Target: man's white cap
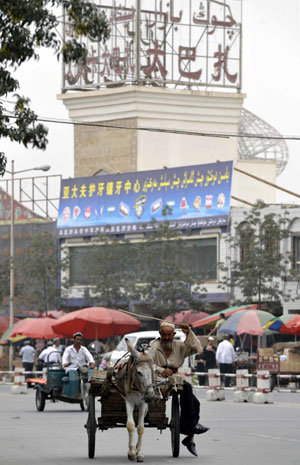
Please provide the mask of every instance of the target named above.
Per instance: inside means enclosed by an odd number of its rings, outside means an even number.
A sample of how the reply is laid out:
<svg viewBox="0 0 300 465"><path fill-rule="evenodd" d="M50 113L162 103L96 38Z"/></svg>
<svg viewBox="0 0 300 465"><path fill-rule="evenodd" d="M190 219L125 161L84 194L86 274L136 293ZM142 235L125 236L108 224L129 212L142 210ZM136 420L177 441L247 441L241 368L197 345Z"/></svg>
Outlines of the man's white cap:
<svg viewBox="0 0 300 465"><path fill-rule="evenodd" d="M214 341L214 338L211 336L209 336L208 339L210 341Z"/></svg>
<svg viewBox="0 0 300 465"><path fill-rule="evenodd" d="M171 322L170 322L165 321L161 322L160 326L161 328L164 327L171 327L174 331L175 329L175 324Z"/></svg>

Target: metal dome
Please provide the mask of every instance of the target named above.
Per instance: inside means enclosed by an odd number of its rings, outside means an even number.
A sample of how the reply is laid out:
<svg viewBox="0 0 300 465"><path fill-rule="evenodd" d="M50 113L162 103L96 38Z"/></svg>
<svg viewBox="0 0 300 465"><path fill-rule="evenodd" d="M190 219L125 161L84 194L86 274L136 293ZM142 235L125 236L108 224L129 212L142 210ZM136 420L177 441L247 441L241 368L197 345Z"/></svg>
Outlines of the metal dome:
<svg viewBox="0 0 300 465"><path fill-rule="evenodd" d="M277 176L283 172L287 164L289 155L287 145L284 139L277 139L281 137L281 135L276 129L254 114L244 108L241 110L241 117L239 127L239 134L249 134L266 136L266 138L239 137L238 142L238 155L240 160L268 160L276 162L276 170ZM277 138L272 140L272 136Z"/></svg>

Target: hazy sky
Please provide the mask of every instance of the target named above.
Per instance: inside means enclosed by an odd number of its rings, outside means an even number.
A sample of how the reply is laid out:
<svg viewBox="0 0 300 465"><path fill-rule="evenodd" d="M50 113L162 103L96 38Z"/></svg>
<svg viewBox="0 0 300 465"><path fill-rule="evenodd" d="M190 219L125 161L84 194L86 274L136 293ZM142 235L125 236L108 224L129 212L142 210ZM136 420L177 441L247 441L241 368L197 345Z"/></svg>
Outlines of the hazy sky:
<svg viewBox="0 0 300 465"><path fill-rule="evenodd" d="M283 135L300 135L300 93L299 88L300 66L300 45L299 0L243 0L243 61L242 92L247 95L244 106L251 111L272 125ZM61 65L51 52L43 52L40 62L24 64L17 73L21 86L20 93L30 97L32 107L39 116L68 119L68 113L61 101L57 101L56 95L60 93L61 83ZM49 144L46 151L30 150L1 139L0 150L5 152L8 158L8 170L12 159L15 159L15 170L21 170L47 163L51 165L50 174L61 174L65 177L73 176L73 126L50 123L49 128ZM288 165L282 175L277 179L277 184L300 193L299 177L300 159L300 141L288 142L290 157ZM277 198L279 202L300 202L300 200L278 191Z"/></svg>

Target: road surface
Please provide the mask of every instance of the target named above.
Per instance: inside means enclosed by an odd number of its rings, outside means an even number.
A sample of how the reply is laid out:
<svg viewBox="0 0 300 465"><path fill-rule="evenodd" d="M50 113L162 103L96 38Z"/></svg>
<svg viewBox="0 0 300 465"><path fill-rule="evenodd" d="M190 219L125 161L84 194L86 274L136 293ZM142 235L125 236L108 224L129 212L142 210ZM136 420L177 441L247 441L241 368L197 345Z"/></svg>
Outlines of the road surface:
<svg viewBox="0 0 300 465"><path fill-rule="evenodd" d="M153 428L146 429L144 440L145 463L151 465L177 463L181 465L190 464L221 465L299 465L300 457L300 394L292 394L274 393L275 403L262 405L252 404L237 404L232 401L232 392L226 392L226 400L221 402L206 402L205 391L197 391L201 404L201 422L210 428L209 432L196 437L196 443L198 454L197 458L191 455L183 445L181 448L180 457L176 459L172 457L170 435L169 429L161 433ZM0 386L0 465L67 465L98 464L111 465L129 463L127 456L127 431L122 428L96 433L96 457L92 460L87 457L87 435L84 426L88 414L81 411L79 405L46 402L45 412L36 412L34 399L35 391L29 388L26 394L11 395L10 386Z"/></svg>

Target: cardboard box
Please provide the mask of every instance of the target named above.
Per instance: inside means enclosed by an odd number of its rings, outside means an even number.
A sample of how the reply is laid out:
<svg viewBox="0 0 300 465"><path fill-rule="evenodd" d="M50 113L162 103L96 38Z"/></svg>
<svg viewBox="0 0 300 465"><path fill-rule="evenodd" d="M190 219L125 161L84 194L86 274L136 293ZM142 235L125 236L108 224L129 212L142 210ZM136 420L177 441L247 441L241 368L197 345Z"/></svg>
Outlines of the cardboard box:
<svg viewBox="0 0 300 465"><path fill-rule="evenodd" d="M272 373L278 373L280 369L280 357L275 355L269 355L271 356L265 355L261 355L258 357L257 364L257 370L267 370L271 372Z"/></svg>
<svg viewBox="0 0 300 465"><path fill-rule="evenodd" d="M274 354L274 350L271 346L271 348L259 348L258 351L258 355L261 356L273 356Z"/></svg>
<svg viewBox="0 0 300 465"><path fill-rule="evenodd" d="M21 359L18 359L14 360L12 364L13 364L13 367L18 368L22 368L23 366L22 360Z"/></svg>
<svg viewBox="0 0 300 465"><path fill-rule="evenodd" d="M284 355L288 356L287 357L287 360L281 360L280 363L280 372L299 373L300 373L300 354L292 352L291 351L290 349L284 349Z"/></svg>

